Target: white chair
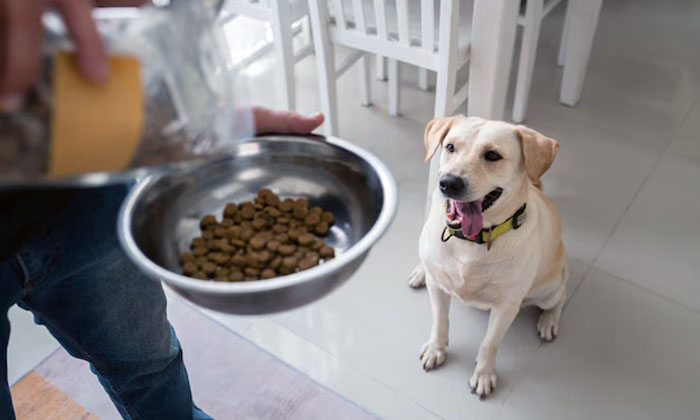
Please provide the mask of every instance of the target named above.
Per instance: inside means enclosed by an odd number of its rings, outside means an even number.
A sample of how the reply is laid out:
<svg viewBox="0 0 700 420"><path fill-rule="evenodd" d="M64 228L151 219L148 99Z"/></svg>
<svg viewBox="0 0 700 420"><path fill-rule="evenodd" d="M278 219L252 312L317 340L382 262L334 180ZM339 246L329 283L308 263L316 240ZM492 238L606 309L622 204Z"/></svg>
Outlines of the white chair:
<svg viewBox="0 0 700 420"><path fill-rule="evenodd" d="M267 52L272 46L277 62L277 71L276 69L278 106L283 109L294 110L296 106L295 71L295 64L314 51L308 17L308 5L306 0L227 0L222 7L225 13L220 24L225 25L227 19L234 19L239 15L270 23L273 35L272 45L264 44L247 57L245 61L239 65L246 66ZM304 42L301 48L295 53L293 43L293 37L299 33L303 36Z"/></svg>
<svg viewBox="0 0 700 420"><path fill-rule="evenodd" d="M523 32L513 107L512 119L519 123L525 120L537 50L539 35L542 21L562 0L525 0L525 11L518 17L518 24L523 26ZM557 62L559 66L565 66L566 56L567 37L570 31L569 27L572 23L572 20L576 20L575 24L581 24L578 20L588 17L593 22L589 25L593 32L586 38L574 43L575 48L586 48L585 41L592 42L600 6L598 6L593 16L572 16L572 7L567 7L561 38ZM585 75L587 63L573 63L579 64L577 69L570 68L569 71L580 71ZM572 90L563 83L562 90ZM586 46L590 49L590 45ZM578 88L580 93L580 85Z"/></svg>
<svg viewBox="0 0 700 420"><path fill-rule="evenodd" d="M437 25L438 38L436 43L435 0L420 0L420 19L413 19L421 24L417 35L412 34L410 14L416 10L409 10L409 0L395 0L395 7L384 0L376 0L372 3L361 0L308 0L317 62L322 111L326 114L325 130L327 134L336 135L338 130L336 81L357 59L363 59L361 94L363 104L369 104L369 87L367 75L369 71L368 54L377 55L378 77L382 78L384 56L388 61L389 101L389 113L397 116L399 107L399 62L409 63L421 69L419 85L427 87L427 70L437 72L435 110L435 118L451 115L466 99L468 90L466 85L456 90L457 71L469 61L468 39L459 44L459 0L442 0ZM346 46L355 52L336 68L334 45Z"/></svg>

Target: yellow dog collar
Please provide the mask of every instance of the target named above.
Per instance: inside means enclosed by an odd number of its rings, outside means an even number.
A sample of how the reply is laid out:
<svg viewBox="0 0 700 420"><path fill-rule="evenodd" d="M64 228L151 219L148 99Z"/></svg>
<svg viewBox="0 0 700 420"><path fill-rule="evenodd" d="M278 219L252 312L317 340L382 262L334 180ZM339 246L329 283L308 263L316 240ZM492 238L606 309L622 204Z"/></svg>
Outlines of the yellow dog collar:
<svg viewBox="0 0 700 420"><path fill-rule="evenodd" d="M463 235L462 230L455 230L446 225L442 232L441 239L444 243L453 236L458 238L479 244L487 244L487 250L490 250L491 244L495 239L511 230L516 230L525 222L527 217L526 210L526 204L523 204L511 217L499 225L493 226L487 229L482 229L473 240ZM448 233L447 237L444 236Z"/></svg>

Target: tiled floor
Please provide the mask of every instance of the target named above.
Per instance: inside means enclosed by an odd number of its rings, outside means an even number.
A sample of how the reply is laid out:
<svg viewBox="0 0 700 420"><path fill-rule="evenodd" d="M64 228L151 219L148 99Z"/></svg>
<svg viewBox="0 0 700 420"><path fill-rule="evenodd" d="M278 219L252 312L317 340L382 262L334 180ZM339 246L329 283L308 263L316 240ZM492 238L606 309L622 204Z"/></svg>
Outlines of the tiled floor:
<svg viewBox="0 0 700 420"><path fill-rule="evenodd" d="M486 314L458 304L452 306L448 361L442 369L425 374L418 363L418 350L429 333L430 311L426 293L407 289L406 278L417 260L417 240L421 225L427 168L421 166L423 127L432 114L433 94L416 89L416 70L405 68L401 118L387 116L386 83L373 82L374 107L360 107L356 75L352 70L340 81L340 135L370 150L386 161L400 185L400 205L393 225L351 281L330 296L308 307L279 315L246 318L207 313L291 365L353 401L387 419L542 418L656 419L663 418L700 419L700 153L700 50L694 41L700 39L700 3L693 0L608 0L604 5L583 96L577 108L565 108L556 102L561 70L555 64L563 11L557 9L544 22L527 124L561 141L561 151L545 181L545 191L560 208L564 222L564 236L571 268L571 300L564 310L560 338L543 346L535 334L536 311L523 311L508 332L498 354L499 388L492 398L482 401L469 394L467 383L486 324ZM319 109L314 62L311 56L297 67L299 108L306 113ZM252 90L255 102L274 106L271 70L275 64L269 58L256 64Z"/></svg>

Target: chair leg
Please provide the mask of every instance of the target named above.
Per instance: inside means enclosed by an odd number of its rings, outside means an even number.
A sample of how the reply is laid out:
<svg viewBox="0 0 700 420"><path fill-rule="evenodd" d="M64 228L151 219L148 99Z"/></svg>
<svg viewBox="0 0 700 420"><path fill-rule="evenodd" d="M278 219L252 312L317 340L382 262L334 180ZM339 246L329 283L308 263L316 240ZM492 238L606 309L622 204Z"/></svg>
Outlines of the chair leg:
<svg viewBox="0 0 700 420"><path fill-rule="evenodd" d="M376 79L382 81L387 81L386 61L386 57L379 55L375 55L375 61Z"/></svg>
<svg viewBox="0 0 700 420"><path fill-rule="evenodd" d="M560 94L560 103L574 107L579 101L584 83L593 42L602 5L602 0L570 0L567 10L570 17L567 39L567 45L565 49L565 63Z"/></svg>
<svg viewBox="0 0 700 420"><path fill-rule="evenodd" d="M429 89L429 73L427 69L423 68L419 68L418 71L418 84L420 89L424 91L430 90Z"/></svg>
<svg viewBox="0 0 700 420"><path fill-rule="evenodd" d="M272 27L274 39L274 52L278 67L277 74L278 107L290 110L295 110L295 79L294 70L295 62L293 50L290 10L287 2L282 0L274 0L272 3Z"/></svg>
<svg viewBox="0 0 700 420"><path fill-rule="evenodd" d="M359 78L361 101L361 106L370 106L371 104L370 74L370 65L369 58L366 53L359 61Z"/></svg>
<svg viewBox="0 0 700 420"><path fill-rule="evenodd" d="M569 5L567 1L566 9L562 31L558 53L557 64L560 66L564 66L565 61L566 47L567 40L570 23L570 15L568 11Z"/></svg>
<svg viewBox="0 0 700 420"><path fill-rule="evenodd" d="M388 80L389 84L388 88L389 98L389 114L392 116L399 116L400 89L399 83L400 75L400 66L398 61L394 59L388 59Z"/></svg>
<svg viewBox="0 0 700 420"><path fill-rule="evenodd" d="M528 0L526 6L525 19L516 84L512 118L516 122L522 122L525 118L536 56L541 23L543 16L543 0Z"/></svg>
<svg viewBox="0 0 700 420"><path fill-rule="evenodd" d="M319 84L319 89L321 109L325 116L324 125L324 131L326 135L338 135L337 93L335 71L335 62L334 47L330 40L327 30L328 15L327 2L324 0L309 0L309 11L313 36L317 67L317 76Z"/></svg>

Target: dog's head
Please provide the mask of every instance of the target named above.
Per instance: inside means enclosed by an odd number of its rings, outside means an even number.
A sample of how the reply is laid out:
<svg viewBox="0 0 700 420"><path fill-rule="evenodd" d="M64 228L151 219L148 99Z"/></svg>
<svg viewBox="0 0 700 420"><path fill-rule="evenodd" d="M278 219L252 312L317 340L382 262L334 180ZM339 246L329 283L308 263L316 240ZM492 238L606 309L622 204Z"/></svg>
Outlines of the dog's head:
<svg viewBox="0 0 700 420"><path fill-rule="evenodd" d="M448 201L448 215L456 228L458 224L466 236L473 237L483 228L483 213L491 209L496 212L500 204L521 193L528 183L538 184L540 178L551 166L559 146L557 142L529 128L498 121L491 121L476 117L458 116L432 120L426 127L424 139L427 154L425 161L430 159L442 147L439 175L439 188Z"/></svg>

